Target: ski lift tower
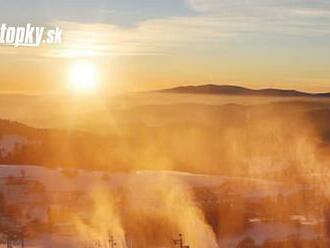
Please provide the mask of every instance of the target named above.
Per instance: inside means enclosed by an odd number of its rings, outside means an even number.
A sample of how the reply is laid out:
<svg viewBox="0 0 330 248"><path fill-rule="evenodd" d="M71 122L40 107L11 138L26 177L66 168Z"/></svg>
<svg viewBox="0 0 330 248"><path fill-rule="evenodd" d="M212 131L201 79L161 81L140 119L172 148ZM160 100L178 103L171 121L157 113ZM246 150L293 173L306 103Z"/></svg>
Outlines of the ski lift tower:
<svg viewBox="0 0 330 248"><path fill-rule="evenodd" d="M173 240L175 246L181 248L190 248L190 246L188 245L184 245L183 236L180 232L179 237L179 239Z"/></svg>
<svg viewBox="0 0 330 248"><path fill-rule="evenodd" d="M114 248L118 245L117 244L114 239L112 235L110 235L109 238L108 243L109 241L109 248Z"/></svg>

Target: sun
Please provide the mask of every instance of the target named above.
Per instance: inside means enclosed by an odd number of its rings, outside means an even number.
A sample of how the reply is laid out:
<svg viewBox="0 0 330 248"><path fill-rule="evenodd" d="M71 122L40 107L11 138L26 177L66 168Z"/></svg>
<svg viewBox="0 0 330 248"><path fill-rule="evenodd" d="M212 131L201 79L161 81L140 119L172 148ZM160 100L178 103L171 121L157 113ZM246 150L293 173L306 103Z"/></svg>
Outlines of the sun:
<svg viewBox="0 0 330 248"><path fill-rule="evenodd" d="M78 61L80 62L76 62L71 66L70 71L70 88L75 92L73 93L84 94L88 94L96 92L99 86L99 73L98 73L96 65L91 62L85 61Z"/></svg>

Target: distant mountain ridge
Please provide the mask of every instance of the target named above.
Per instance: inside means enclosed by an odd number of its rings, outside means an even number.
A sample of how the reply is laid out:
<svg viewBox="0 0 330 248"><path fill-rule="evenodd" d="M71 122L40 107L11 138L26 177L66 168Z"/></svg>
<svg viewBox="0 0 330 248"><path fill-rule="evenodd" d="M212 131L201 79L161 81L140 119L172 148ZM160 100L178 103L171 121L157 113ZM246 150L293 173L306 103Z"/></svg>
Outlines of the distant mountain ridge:
<svg viewBox="0 0 330 248"><path fill-rule="evenodd" d="M252 89L239 86L231 85L224 85L206 84L208 85L190 86L181 86L173 88L159 90L156 92L167 93L192 94L204 94L227 95L234 95L257 96L273 96L282 97L280 96L287 97L330 97L330 92L326 93L310 93L294 90L278 89L274 88L256 89Z"/></svg>

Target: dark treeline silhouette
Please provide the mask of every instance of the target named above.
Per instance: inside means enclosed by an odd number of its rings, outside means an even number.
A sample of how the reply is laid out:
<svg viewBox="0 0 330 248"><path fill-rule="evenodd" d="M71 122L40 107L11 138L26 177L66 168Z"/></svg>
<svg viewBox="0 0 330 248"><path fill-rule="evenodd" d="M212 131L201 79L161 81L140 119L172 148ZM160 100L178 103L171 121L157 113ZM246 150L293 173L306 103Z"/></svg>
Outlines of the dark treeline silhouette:
<svg viewBox="0 0 330 248"><path fill-rule="evenodd" d="M183 104L142 106L123 111L120 115L121 119L126 120L126 124L108 125L106 133L100 134L85 131L45 129L32 128L22 124L5 120L0 120L0 151L6 148L3 140L11 136L24 137L24 142L16 142L10 152L0 152L0 164L15 164L38 165L50 167L68 167L88 169L102 169L114 171L127 171L139 169L171 169L201 173L230 173L237 171L245 173L238 168L246 168L245 162L251 158L272 156L272 160L283 157L283 144L289 140L299 142L304 136L308 138L308 145L317 150L314 154L326 161L330 140L330 115L329 104L320 102L302 102L283 102L248 106L232 104L218 106L199 104ZM296 154L292 154L292 160L296 160ZM286 169L292 172L293 167ZM286 150L286 156L291 154ZM194 156L186 156L187 153Z"/></svg>

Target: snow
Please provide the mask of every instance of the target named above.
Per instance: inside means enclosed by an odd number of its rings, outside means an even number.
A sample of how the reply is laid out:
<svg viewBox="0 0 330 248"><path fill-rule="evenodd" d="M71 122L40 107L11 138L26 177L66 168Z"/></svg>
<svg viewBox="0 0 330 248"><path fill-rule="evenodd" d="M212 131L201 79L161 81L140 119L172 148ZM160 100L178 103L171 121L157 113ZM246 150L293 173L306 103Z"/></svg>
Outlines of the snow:
<svg viewBox="0 0 330 248"><path fill-rule="evenodd" d="M70 170L75 173L65 173L68 169L57 168L56 170L34 165L0 165L0 189L4 184L8 176L25 177L32 180L36 180L43 184L48 192L67 192L80 191L91 192L93 186L101 184L110 188L127 186L133 188L142 182L143 184L152 183L162 177L167 177L182 181L188 187L207 187L220 189L220 186L227 184L234 189L234 192L247 199L260 199L267 196L275 196L279 194L286 195L297 192L303 188L299 184L289 187L279 182L250 178L195 174L183 172L169 171L140 171L128 173L110 173L102 171ZM250 221L250 225L244 233L239 235L227 237L221 237L220 243L220 247L236 247L239 242L248 237L253 238L257 244L262 244L266 239L282 240L294 235L306 238L312 238L316 235L313 227L315 220L311 218L307 218L303 216L292 216L292 223L278 223L255 219ZM69 237L58 236L54 235L43 236L39 241L27 241L26 246L30 248L75 247L82 247L74 243L73 239ZM297 227L295 220L298 220L303 223ZM37 208L35 215L42 214ZM253 187L249 188L244 185L250 186L252 182ZM140 194L136 197L143 197ZM228 188L223 187L225 191Z"/></svg>

